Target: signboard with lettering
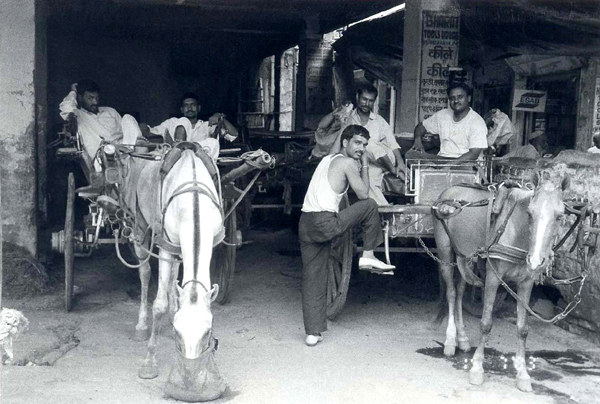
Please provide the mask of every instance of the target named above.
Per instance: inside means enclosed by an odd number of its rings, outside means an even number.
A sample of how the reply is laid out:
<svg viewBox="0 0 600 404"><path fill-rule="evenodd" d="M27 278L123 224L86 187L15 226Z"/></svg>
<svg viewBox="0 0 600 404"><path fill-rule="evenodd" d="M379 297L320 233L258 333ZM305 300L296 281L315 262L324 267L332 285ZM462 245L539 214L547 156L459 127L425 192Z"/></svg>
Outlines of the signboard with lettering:
<svg viewBox="0 0 600 404"><path fill-rule="evenodd" d="M593 115L592 132L593 134L600 133L600 77L596 77L595 90L594 104Z"/></svg>
<svg viewBox="0 0 600 404"><path fill-rule="evenodd" d="M546 103L547 97L547 93L543 91L520 89L515 89L512 107L513 110L521 111L538 112L545 112Z"/></svg>
<svg viewBox="0 0 600 404"><path fill-rule="evenodd" d="M458 10L446 10L440 11L422 10L422 45L419 103L419 120L422 121L442 109L447 107L447 89L449 74L449 68L457 65L460 30L460 19Z"/></svg>

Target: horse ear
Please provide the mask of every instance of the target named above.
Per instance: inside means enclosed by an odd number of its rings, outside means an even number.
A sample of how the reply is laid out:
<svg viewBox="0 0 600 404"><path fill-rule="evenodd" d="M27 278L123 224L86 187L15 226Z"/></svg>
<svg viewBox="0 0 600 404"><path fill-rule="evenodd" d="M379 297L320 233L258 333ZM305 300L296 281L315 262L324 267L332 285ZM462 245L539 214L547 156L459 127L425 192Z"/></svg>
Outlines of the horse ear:
<svg viewBox="0 0 600 404"><path fill-rule="evenodd" d="M566 175L563 178L561 183L561 187L563 191L567 189L569 187L570 183L570 177Z"/></svg>
<svg viewBox="0 0 600 404"><path fill-rule="evenodd" d="M211 290L210 291L210 301L212 302L217 298L219 290L219 285L217 284L213 284L213 286Z"/></svg>

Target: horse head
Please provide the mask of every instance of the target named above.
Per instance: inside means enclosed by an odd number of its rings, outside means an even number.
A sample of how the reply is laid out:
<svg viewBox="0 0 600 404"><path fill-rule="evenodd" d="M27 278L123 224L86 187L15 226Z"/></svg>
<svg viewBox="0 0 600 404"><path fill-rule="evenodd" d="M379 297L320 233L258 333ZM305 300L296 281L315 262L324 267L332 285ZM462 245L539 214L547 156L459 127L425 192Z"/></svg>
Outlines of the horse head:
<svg viewBox="0 0 600 404"><path fill-rule="evenodd" d="M562 195L562 191L568 187L569 183L568 177L564 177L559 185L551 181L542 181L539 175L534 179L535 191L527 209L530 220L530 230L529 251L526 258L528 269L531 273L538 273L549 265L553 258L553 245L558 232L559 225L564 215L564 208Z"/></svg>
<svg viewBox="0 0 600 404"><path fill-rule="evenodd" d="M191 281L184 284L183 288L179 288L179 299L178 297L179 308L174 317L173 322L176 338L176 345L178 350L183 357L187 359L197 359L210 348L212 341L212 325L213 317L211 311L211 304L218 295L218 285L213 285L212 289L208 290L203 284L197 281Z"/></svg>

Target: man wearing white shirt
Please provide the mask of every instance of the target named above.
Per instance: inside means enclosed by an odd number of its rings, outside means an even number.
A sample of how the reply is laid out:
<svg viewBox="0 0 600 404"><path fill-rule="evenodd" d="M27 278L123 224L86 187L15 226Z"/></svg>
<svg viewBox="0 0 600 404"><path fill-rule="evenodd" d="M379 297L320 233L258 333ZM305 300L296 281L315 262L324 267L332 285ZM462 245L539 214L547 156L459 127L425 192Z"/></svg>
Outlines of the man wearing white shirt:
<svg viewBox="0 0 600 404"><path fill-rule="evenodd" d="M110 107L99 106L100 98L100 88L93 80L84 79L72 85L69 93L62 101L59 107L61 117L65 120L75 117L77 121L77 128L83 148L90 159L94 159L102 141L127 144L135 144L139 131L133 131L128 128L137 129L137 124L134 118L126 114L122 119L116 110ZM135 125L130 125L131 121L136 123Z"/></svg>
<svg viewBox="0 0 600 404"><path fill-rule="evenodd" d="M180 110L184 118L189 119L191 126L191 133L187 133L187 141L200 143L202 141L210 137L215 137L214 133L218 123L222 120L223 126L223 131L222 135L226 140L232 141L237 137L238 133L237 129L226 119L224 114L216 113L211 116L207 122L197 118L200 111L199 98L196 94L189 92L182 95ZM181 118L170 118L156 126L148 128L150 133L157 135L164 136L167 131L173 137L175 127Z"/></svg>
<svg viewBox="0 0 600 404"><path fill-rule="evenodd" d="M482 117L470 108L471 99L469 86L463 83L455 83L448 88L449 108L441 110L417 125L414 131L415 141L412 149L416 151L423 151L422 138L426 133L438 134L440 139L440 149L438 156L462 161L467 160L475 160L479 158L483 150L487 149L487 127Z"/></svg>

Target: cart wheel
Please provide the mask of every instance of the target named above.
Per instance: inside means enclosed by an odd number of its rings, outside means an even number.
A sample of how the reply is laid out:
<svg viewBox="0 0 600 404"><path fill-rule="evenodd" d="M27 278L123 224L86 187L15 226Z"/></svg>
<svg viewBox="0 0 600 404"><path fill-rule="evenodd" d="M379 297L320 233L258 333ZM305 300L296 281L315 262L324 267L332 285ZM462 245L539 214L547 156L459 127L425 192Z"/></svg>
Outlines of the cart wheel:
<svg viewBox="0 0 600 404"><path fill-rule="evenodd" d="M352 264L353 247L352 229L350 229L339 238L332 246L332 251L337 251L330 256L328 264L327 308L327 317L332 321L342 310L346 300L348 290Z"/></svg>
<svg viewBox="0 0 600 404"><path fill-rule="evenodd" d="M214 248L211 264L211 280L219 285L219 292L215 300L220 304L224 304L228 302L234 275L236 262L237 238L237 223L236 210L226 219L224 224L225 228L225 237L224 241L228 244L222 243ZM224 200L223 207L223 211L226 213L233 202L229 200Z"/></svg>
<svg viewBox="0 0 600 404"><path fill-rule="evenodd" d="M74 244L73 239L74 217L75 182L73 173L69 173L68 178L68 185L66 211L64 233L64 256L65 278L65 307L66 311L70 311L72 307L73 287L73 282Z"/></svg>

